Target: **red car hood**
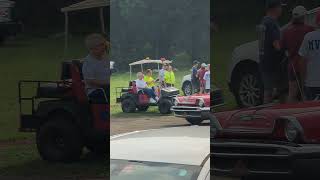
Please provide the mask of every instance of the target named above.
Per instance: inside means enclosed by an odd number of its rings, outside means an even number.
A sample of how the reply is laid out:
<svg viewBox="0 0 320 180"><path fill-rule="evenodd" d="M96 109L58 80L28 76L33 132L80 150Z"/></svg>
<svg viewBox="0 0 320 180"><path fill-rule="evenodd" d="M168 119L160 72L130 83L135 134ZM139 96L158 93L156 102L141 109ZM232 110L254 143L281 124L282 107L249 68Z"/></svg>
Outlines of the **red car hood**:
<svg viewBox="0 0 320 180"><path fill-rule="evenodd" d="M270 134L273 130L276 119L283 116L298 116L300 117L307 113L315 111L320 111L320 102L311 101L313 102L307 102L292 104L278 104L264 105L256 107L237 110L216 113L214 114L217 119L221 125L223 134L230 135L238 137L245 136L254 136Z"/></svg>
<svg viewBox="0 0 320 180"><path fill-rule="evenodd" d="M195 95L187 96L183 96L177 97L178 100L180 105L196 105L197 99L203 99L205 103L205 106L210 106L210 94L193 94Z"/></svg>

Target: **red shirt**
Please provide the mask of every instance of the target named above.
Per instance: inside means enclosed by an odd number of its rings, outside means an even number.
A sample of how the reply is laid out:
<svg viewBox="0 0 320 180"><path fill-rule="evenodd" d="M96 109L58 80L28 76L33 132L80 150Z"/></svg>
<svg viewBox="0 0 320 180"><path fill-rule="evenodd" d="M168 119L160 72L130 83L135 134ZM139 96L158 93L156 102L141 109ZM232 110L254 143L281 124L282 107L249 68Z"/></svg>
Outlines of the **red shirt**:
<svg viewBox="0 0 320 180"><path fill-rule="evenodd" d="M283 49L288 50L289 58L290 61L294 63L297 63L295 62L297 59L299 50L302 43L305 35L310 32L314 31L314 28L308 25L302 24L290 24L283 32L282 36L281 43Z"/></svg>
<svg viewBox="0 0 320 180"><path fill-rule="evenodd" d="M198 70L198 76L199 80L205 80L203 79L206 71L206 69L205 68L202 68Z"/></svg>

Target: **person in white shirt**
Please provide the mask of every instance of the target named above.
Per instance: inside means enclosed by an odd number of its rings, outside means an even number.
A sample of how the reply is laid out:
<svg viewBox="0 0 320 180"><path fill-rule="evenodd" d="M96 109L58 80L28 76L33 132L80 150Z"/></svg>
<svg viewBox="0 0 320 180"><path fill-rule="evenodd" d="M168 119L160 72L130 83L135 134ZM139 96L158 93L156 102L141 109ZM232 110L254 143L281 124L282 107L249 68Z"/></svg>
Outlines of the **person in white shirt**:
<svg viewBox="0 0 320 180"><path fill-rule="evenodd" d="M164 63L162 68L159 72L159 79L158 77L161 86L164 87L165 87L164 79L165 73L168 69L169 65L168 67L168 64Z"/></svg>
<svg viewBox="0 0 320 180"><path fill-rule="evenodd" d="M156 103L158 100L158 98L155 93L153 89L149 88L148 88L147 84L144 80L144 74L142 72L138 72L137 74L137 78L139 79L135 80L136 86L139 92L141 90L145 93L150 97L150 103Z"/></svg>
<svg viewBox="0 0 320 180"><path fill-rule="evenodd" d="M207 71L205 72L203 80L204 78L205 82L205 91L206 93L210 93L210 82L211 84L210 77L210 64L208 64L206 68Z"/></svg>
<svg viewBox="0 0 320 180"><path fill-rule="evenodd" d="M316 16L316 20L317 30L310 32L305 35L304 39L299 51L299 55L303 58L300 59L302 59L301 63L306 67L303 68L305 68L302 73L302 77L303 83L305 87L305 95L308 101L309 100L313 100L317 98L320 94L320 75L319 71L320 67L320 12L317 12Z"/></svg>

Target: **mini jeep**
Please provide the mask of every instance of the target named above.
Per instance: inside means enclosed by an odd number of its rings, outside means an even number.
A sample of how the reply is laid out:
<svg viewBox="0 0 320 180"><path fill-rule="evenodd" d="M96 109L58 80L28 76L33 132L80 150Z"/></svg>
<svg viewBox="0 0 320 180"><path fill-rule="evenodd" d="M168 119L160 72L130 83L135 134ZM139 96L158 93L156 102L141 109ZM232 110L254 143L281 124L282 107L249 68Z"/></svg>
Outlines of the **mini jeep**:
<svg viewBox="0 0 320 180"><path fill-rule="evenodd" d="M82 62L77 60L70 62L63 62L61 79L58 81L19 81L19 88L20 122L20 132L36 132L36 143L40 155L44 160L56 162L68 162L77 160L81 157L84 147L95 153L104 154L107 152L107 142L109 130L109 110L108 99L105 90L101 89L105 94L105 99L101 101L97 102L88 98L86 94L81 71L82 67Z"/></svg>

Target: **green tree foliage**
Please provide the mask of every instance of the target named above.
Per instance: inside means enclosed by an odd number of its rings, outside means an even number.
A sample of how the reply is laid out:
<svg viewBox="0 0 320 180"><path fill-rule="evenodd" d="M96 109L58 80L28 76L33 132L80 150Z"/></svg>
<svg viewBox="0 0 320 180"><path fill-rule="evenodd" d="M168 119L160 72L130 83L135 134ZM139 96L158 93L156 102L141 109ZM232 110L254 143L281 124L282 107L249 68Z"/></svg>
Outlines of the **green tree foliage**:
<svg viewBox="0 0 320 180"><path fill-rule="evenodd" d="M187 58L184 63L178 63L187 66L191 65L191 59L200 58L204 61L208 61L210 32L209 34L209 19L210 13L209 4L209 0L204 0L200 1L194 0L164 0L160 1L156 0L118 0L112 2L111 11L111 30L112 52L112 58L119 63L121 69L127 69L128 63L136 60L145 58L147 56L151 58L156 58L165 57L174 60L184 61L177 57L177 54L186 53L187 57L191 56L192 58Z"/></svg>

